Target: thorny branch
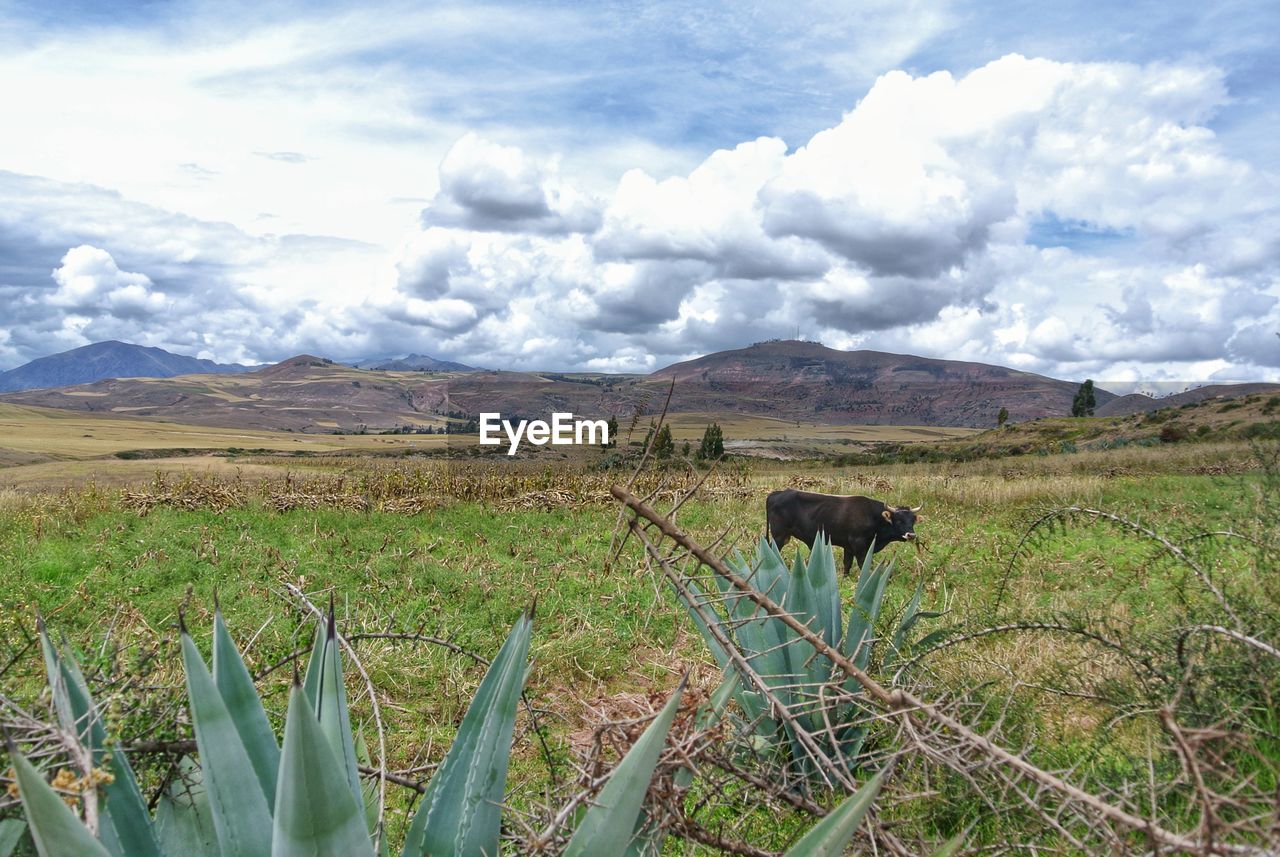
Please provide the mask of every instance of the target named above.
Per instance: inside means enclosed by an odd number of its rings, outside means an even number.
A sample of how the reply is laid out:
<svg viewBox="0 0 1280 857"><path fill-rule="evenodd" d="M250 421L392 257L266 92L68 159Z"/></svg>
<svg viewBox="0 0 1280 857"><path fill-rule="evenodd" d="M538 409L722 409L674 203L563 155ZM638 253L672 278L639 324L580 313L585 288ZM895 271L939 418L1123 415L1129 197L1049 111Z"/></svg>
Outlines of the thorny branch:
<svg viewBox="0 0 1280 857"><path fill-rule="evenodd" d="M678 528L673 522L623 487L614 486L612 494L633 514L626 527L643 545L647 554L691 604L699 605L683 574L672 567L673 556L664 555L659 546L664 540L678 556L707 569L727 583L736 596L746 598L772 618L784 624L845 677L854 681L884 717L895 721L916 752L964 777L978 796L984 796L982 787L973 777L983 770L995 773L1003 789L1030 808L1065 840L1090 851L1088 841L1069 829L1076 824L1111 849L1123 847L1116 831L1127 831L1146 839L1158 852L1175 851L1199 855L1279 855L1274 839L1269 846L1249 836L1240 841L1228 841L1215 806L1206 806L1198 833L1182 833L1129 808L1130 799L1122 795L1090 791L1028 760L1028 747L1012 750L990 737L999 734L999 726L986 735L951 713L945 705L921 697L906 688L885 686L777 603ZM1237 619L1221 592L1198 565L1173 544L1152 531L1147 533L1195 570L1229 615ZM735 658L731 639L718 639L736 668L758 691L768 689L741 655ZM795 717L775 698L770 700L770 715L795 726ZM1225 634L1248 645L1261 642L1239 632ZM1221 633L1231 629L1204 625L1195 631ZM1174 740L1181 738L1183 757L1189 749L1180 730ZM1110 516L1097 510L1078 510L1101 516ZM1050 809L1055 801L1060 807L1056 813Z"/></svg>

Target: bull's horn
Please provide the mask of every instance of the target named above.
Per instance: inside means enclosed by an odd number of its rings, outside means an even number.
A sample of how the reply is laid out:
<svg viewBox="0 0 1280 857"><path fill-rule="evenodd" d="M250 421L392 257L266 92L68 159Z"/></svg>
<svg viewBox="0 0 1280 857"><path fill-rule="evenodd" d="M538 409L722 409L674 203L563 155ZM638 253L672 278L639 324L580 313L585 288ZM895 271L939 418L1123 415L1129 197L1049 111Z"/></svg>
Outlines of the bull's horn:
<svg viewBox="0 0 1280 857"><path fill-rule="evenodd" d="M882 510L882 517L887 521L892 521L892 514L889 509Z"/></svg>
<svg viewBox="0 0 1280 857"><path fill-rule="evenodd" d="M909 510L913 512L913 513L917 513L921 511L923 507L922 504L921 506L913 507Z"/></svg>

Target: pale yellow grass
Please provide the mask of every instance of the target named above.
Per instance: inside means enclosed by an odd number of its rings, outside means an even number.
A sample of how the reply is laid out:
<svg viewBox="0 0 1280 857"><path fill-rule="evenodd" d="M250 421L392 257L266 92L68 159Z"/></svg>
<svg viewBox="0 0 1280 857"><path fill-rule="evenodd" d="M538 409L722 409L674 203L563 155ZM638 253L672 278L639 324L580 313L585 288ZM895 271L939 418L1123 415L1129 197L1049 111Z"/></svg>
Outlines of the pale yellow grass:
<svg viewBox="0 0 1280 857"><path fill-rule="evenodd" d="M7 450L17 454L37 454L62 460L82 460L108 456L125 450L258 448L279 451L338 452L351 449L434 448L446 445L449 439L443 435L349 435L307 434L250 429L222 428L108 415L100 415L12 404L0 404L0 453Z"/></svg>
<svg viewBox="0 0 1280 857"><path fill-rule="evenodd" d="M116 488L150 481L158 471L167 475L188 474L198 477L235 477L256 478L282 474L282 469L277 466L238 462L221 456L191 456L178 458L161 458L140 460L100 459L81 461L60 461L0 469L0 499L7 492L45 492L92 484L105 488Z"/></svg>
<svg viewBox="0 0 1280 857"><path fill-rule="evenodd" d="M897 442L930 441L964 438L977 433L978 429L951 427L867 425L836 425L744 415L690 412L667 415L666 422L671 426L673 437L680 440L699 441L709 423L714 422L721 426L725 440L748 440L753 439L838 442L844 440L859 442ZM642 440L647 429L647 421L643 421L637 428L631 439ZM622 428L624 436L626 426L624 421Z"/></svg>

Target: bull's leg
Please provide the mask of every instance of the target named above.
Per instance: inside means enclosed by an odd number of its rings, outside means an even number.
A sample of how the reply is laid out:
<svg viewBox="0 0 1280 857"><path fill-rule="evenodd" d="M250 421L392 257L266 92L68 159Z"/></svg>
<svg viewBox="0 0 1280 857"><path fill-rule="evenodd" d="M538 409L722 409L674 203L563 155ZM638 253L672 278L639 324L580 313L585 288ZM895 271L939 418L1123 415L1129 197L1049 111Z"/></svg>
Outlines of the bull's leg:
<svg viewBox="0 0 1280 857"><path fill-rule="evenodd" d="M791 538L791 534L786 529L777 530L770 526L768 532L770 538L778 549L780 551L788 543Z"/></svg>
<svg viewBox="0 0 1280 857"><path fill-rule="evenodd" d="M859 539L851 543L845 550L845 572L849 573L851 569L851 559L856 560L859 569L861 569L865 561L868 551L868 545L866 541Z"/></svg>
<svg viewBox="0 0 1280 857"><path fill-rule="evenodd" d="M774 543L779 550L787 543L791 535L787 528L784 524L779 515L767 509L766 516L766 538Z"/></svg>

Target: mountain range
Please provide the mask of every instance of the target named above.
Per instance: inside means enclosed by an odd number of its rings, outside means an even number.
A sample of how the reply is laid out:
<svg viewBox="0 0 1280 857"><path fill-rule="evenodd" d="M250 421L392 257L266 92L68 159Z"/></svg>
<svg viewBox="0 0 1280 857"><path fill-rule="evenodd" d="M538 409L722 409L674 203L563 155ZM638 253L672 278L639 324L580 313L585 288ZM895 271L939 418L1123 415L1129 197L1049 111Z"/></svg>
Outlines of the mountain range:
<svg viewBox="0 0 1280 857"><path fill-rule="evenodd" d="M0 392L62 387L90 383L109 378L146 377L170 377L193 374L235 373L247 371L251 368L240 364L221 364L213 361L174 354L161 348L141 346L112 340L92 344L37 359L16 368L0 373Z"/></svg>
<svg viewBox="0 0 1280 857"><path fill-rule="evenodd" d="M470 370L361 369L313 355L301 355L274 365L228 374L204 368L189 376L119 378L64 388L31 390L0 396L5 401L63 409L169 419L193 424L315 432L359 431L440 425L446 417L464 418L495 411L507 418L544 418L557 411L598 418L616 416L624 424L636 413L655 414L670 395L670 412L714 415L730 413L808 423L987 427L1003 407L1013 422L1069 413L1079 383L991 365L871 351L841 351L805 341L771 341L674 364L647 375ZM1198 388L1175 397L1120 396L1096 388L1097 414L1118 416L1201 399L1280 389L1280 385L1252 384ZM407 364L432 358L404 358Z"/></svg>

